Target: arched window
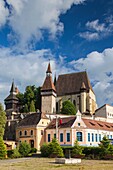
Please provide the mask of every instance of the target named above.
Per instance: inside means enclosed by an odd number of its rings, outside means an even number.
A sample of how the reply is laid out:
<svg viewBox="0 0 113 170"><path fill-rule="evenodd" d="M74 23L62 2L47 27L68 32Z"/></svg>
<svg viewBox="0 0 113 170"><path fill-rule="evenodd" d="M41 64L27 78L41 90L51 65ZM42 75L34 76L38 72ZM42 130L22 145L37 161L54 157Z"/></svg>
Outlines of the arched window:
<svg viewBox="0 0 113 170"><path fill-rule="evenodd" d="M78 141L82 141L82 132L77 132L77 139Z"/></svg>
<svg viewBox="0 0 113 170"><path fill-rule="evenodd" d="M76 102L77 101L73 100L73 103L76 107Z"/></svg>
<svg viewBox="0 0 113 170"><path fill-rule="evenodd" d="M19 136L22 136L22 131L19 131Z"/></svg>
<svg viewBox="0 0 113 170"><path fill-rule="evenodd" d="M33 135L33 130L31 130L31 135Z"/></svg>
<svg viewBox="0 0 113 170"><path fill-rule="evenodd" d="M27 135L27 131L25 129L24 133L25 137Z"/></svg>

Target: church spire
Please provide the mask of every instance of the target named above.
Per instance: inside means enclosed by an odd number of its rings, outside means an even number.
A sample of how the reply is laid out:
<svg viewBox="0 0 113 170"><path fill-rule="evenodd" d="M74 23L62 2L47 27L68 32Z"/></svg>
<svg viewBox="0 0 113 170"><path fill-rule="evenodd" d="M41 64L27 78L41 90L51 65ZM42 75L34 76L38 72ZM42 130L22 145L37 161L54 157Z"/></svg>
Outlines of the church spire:
<svg viewBox="0 0 113 170"><path fill-rule="evenodd" d="M52 74L50 62L49 61L48 67L46 73L47 76L50 76Z"/></svg>
<svg viewBox="0 0 113 170"><path fill-rule="evenodd" d="M15 90L14 79L13 79L10 91L10 93L15 93Z"/></svg>

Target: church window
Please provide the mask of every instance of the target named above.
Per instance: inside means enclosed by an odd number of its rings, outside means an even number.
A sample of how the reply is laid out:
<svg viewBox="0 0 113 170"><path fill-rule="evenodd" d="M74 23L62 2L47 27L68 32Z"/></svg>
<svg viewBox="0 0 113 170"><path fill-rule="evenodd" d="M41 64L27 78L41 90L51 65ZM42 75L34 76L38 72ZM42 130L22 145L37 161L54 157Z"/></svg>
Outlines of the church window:
<svg viewBox="0 0 113 170"><path fill-rule="evenodd" d="M56 134L55 132L54 137L56 140Z"/></svg>
<svg viewBox="0 0 113 170"><path fill-rule="evenodd" d="M77 139L78 141L82 141L82 132L77 132Z"/></svg>
<svg viewBox="0 0 113 170"><path fill-rule="evenodd" d="M41 135L43 135L43 130L41 130Z"/></svg>
<svg viewBox="0 0 113 170"><path fill-rule="evenodd" d="M73 103L76 107L76 102L77 101L73 100Z"/></svg>
<svg viewBox="0 0 113 170"><path fill-rule="evenodd" d="M80 127L80 123L78 123L79 128Z"/></svg>

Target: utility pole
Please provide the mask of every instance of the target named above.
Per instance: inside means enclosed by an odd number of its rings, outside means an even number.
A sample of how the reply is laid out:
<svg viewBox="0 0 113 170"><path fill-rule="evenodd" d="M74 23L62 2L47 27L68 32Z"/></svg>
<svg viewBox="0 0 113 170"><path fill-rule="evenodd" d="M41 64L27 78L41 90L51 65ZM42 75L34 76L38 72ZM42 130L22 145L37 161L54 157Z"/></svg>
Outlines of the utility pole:
<svg viewBox="0 0 113 170"><path fill-rule="evenodd" d="M56 139L58 142L58 117L56 115Z"/></svg>

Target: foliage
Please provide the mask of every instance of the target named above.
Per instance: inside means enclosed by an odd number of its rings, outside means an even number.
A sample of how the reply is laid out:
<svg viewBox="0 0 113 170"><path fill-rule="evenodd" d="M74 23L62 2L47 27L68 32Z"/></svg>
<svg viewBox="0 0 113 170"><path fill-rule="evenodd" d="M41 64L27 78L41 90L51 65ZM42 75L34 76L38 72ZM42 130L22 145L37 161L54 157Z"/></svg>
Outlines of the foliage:
<svg viewBox="0 0 113 170"><path fill-rule="evenodd" d="M83 150L83 154L85 154L85 158L92 159L99 159L100 149L100 147L96 146L82 146Z"/></svg>
<svg viewBox="0 0 113 170"><path fill-rule="evenodd" d="M50 142L49 147L49 156L52 157L64 157L63 151L57 140L55 138L51 141L53 142Z"/></svg>
<svg viewBox="0 0 113 170"><path fill-rule="evenodd" d="M37 151L37 149L35 148L31 148L30 153L36 153Z"/></svg>
<svg viewBox="0 0 113 170"><path fill-rule="evenodd" d="M61 111L61 115L62 114L75 115L76 113L76 109L74 105L71 101L67 100L68 101L64 101L63 104Z"/></svg>
<svg viewBox="0 0 113 170"><path fill-rule="evenodd" d="M84 148L79 145L77 139L74 144L74 146L72 150L72 157L84 156L83 152L82 154L83 149Z"/></svg>
<svg viewBox="0 0 113 170"><path fill-rule="evenodd" d="M20 111L23 112L31 112L29 111L34 112L37 110L41 110L41 89L39 86L38 88L33 85L34 86L27 86L24 93L21 93L17 94L18 100L19 98L20 107Z"/></svg>
<svg viewBox="0 0 113 170"><path fill-rule="evenodd" d="M4 132L6 121L6 114L4 110L3 111L3 107L1 103L0 104L0 137L2 137L3 139Z"/></svg>
<svg viewBox="0 0 113 170"><path fill-rule="evenodd" d="M23 156L25 157L26 156L30 153L31 148L29 144L25 142L21 142L23 143L20 143L19 148L19 153Z"/></svg>
<svg viewBox="0 0 113 170"><path fill-rule="evenodd" d="M108 154L113 154L113 147L110 143L109 139L105 136L104 136L102 141L101 141L99 146L100 148L100 157L103 158Z"/></svg>
<svg viewBox="0 0 113 170"><path fill-rule="evenodd" d="M7 155L10 159L12 156L14 151L12 150L7 150Z"/></svg>
<svg viewBox="0 0 113 170"><path fill-rule="evenodd" d="M56 139L53 139L52 142L51 142L48 144L46 144L46 143L42 145L41 150L41 156L46 157L64 157L63 151L61 147L58 143Z"/></svg>
<svg viewBox="0 0 113 170"><path fill-rule="evenodd" d="M13 150L13 155L12 153L11 158L20 158L21 156L21 154L19 152L19 148L18 147Z"/></svg>
<svg viewBox="0 0 113 170"><path fill-rule="evenodd" d="M35 107L33 99L30 104L30 110L29 108L30 112L35 112L35 110L36 112Z"/></svg>
<svg viewBox="0 0 113 170"><path fill-rule="evenodd" d="M5 145L2 137L0 137L0 159L3 158L5 158L7 154L6 147Z"/></svg>
<svg viewBox="0 0 113 170"><path fill-rule="evenodd" d="M45 143L41 146L40 152L41 150L41 156L44 157L49 157L49 145Z"/></svg>

